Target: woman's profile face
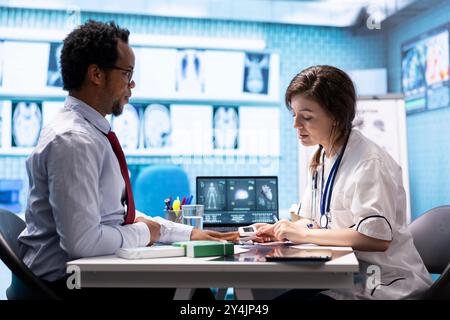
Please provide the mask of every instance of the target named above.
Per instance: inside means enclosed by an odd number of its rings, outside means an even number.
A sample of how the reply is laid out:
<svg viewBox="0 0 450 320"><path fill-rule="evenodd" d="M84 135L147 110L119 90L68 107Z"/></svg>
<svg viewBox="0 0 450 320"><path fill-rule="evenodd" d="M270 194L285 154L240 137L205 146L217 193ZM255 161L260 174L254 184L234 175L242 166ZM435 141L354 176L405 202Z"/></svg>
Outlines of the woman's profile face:
<svg viewBox="0 0 450 320"><path fill-rule="evenodd" d="M294 127L297 131L297 135L303 146L311 146L319 144L323 145L324 147L328 147L330 140L330 135L333 124L333 118L315 101L298 94L291 99L291 107L293 112L294 122Z"/></svg>

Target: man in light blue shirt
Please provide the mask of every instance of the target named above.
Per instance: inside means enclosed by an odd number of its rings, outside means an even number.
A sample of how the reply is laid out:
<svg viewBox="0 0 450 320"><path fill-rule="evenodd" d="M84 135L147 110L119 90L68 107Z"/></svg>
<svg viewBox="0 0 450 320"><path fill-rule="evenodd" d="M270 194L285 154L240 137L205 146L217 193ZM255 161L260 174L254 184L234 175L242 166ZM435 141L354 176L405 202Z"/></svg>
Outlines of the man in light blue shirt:
<svg viewBox="0 0 450 320"><path fill-rule="evenodd" d="M66 262L75 258L114 254L118 248L146 246L158 241L168 243L193 239L234 239L236 234L222 234L204 231L158 218L150 218L139 213L134 223L124 225L124 217L127 211L123 201L126 196L124 178L121 173L118 160L106 136L110 130L109 122L104 118L108 114L120 115L136 84L132 79L135 60L133 52L128 43L128 30L119 28L113 23L104 23L89 21L68 35L64 42L61 58L62 75L65 89L69 91L64 108L42 132L38 144L26 162L30 185L26 216L26 228L19 237L20 250L23 261L36 275L58 291L64 297L72 297L72 293L65 287Z"/></svg>

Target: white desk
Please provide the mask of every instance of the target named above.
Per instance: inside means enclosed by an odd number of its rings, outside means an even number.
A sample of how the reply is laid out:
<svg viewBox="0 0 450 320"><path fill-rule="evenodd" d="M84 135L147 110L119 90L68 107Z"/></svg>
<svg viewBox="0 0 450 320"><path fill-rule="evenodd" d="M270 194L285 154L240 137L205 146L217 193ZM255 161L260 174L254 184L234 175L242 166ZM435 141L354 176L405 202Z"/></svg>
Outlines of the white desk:
<svg viewBox="0 0 450 320"><path fill-rule="evenodd" d="M174 299L189 299L193 292L190 288L223 288L234 287L237 299L253 299L251 289L262 288L325 288L347 288L353 286L353 274L359 271L359 264L351 248L347 247L330 247L333 251L333 259L323 264L294 264L270 262L224 261L209 261L218 257L197 258L181 257L151 259L129 260L119 258L115 256L106 256L86 258L70 261L67 266L77 265L81 272L81 287L150 287L154 288L163 287L169 287L178 288Z"/></svg>

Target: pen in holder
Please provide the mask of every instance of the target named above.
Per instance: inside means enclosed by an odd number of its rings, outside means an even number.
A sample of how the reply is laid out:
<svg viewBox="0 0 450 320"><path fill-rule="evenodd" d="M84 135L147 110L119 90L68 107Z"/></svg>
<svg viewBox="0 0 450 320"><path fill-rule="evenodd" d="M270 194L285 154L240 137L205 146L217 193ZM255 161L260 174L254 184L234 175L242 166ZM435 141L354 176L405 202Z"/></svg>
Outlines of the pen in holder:
<svg viewBox="0 0 450 320"><path fill-rule="evenodd" d="M164 210L166 220L172 221L178 223L182 223L182 215L181 210Z"/></svg>

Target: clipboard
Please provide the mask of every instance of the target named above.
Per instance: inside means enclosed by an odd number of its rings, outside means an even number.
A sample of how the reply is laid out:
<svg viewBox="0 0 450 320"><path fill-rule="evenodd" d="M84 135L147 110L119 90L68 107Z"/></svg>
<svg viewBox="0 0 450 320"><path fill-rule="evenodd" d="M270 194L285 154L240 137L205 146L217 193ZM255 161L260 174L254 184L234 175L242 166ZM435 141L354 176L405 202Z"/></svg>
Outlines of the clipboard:
<svg viewBox="0 0 450 320"><path fill-rule="evenodd" d="M328 261L332 259L332 250L326 249L302 249L290 247L278 247L273 249L265 255L266 261L299 261L320 262L324 262Z"/></svg>

